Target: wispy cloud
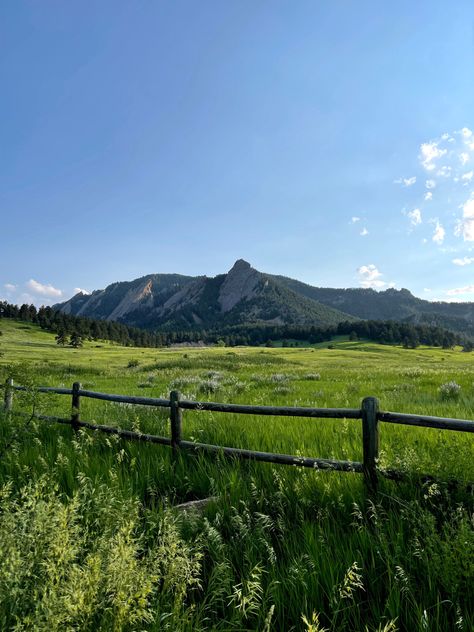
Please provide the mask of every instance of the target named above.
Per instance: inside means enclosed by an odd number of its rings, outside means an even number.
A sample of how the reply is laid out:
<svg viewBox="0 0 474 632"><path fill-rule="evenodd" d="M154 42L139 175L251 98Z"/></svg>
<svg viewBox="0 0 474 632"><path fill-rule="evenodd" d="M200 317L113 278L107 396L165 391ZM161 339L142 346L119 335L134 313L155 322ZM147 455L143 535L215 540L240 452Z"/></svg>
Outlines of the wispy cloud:
<svg viewBox="0 0 474 632"><path fill-rule="evenodd" d="M424 182L424 192L418 186L413 189L416 197L412 198L412 212L401 211L409 217L412 228L422 223L421 218L427 213L425 204L430 203L438 216L430 221L434 226L431 236L425 235L426 243L430 242L439 246L443 244L452 233L453 214L457 221L454 228L454 235L468 242L474 241L474 167L474 133L469 127L463 127L457 130L443 133L438 137L420 144L418 158L421 171L412 176L418 182ZM400 178L399 181L402 185L409 178Z"/></svg>
<svg viewBox="0 0 474 632"><path fill-rule="evenodd" d="M469 285L463 287L451 289L446 292L446 294L450 296L462 294L469 294L474 292L474 285Z"/></svg>
<svg viewBox="0 0 474 632"><path fill-rule="evenodd" d="M456 258L452 260L452 263L459 266L465 266L474 263L474 257L465 257L461 258Z"/></svg>
<svg viewBox="0 0 474 632"><path fill-rule="evenodd" d="M361 218L356 216L353 216L351 219L351 223L355 223L359 222Z"/></svg>
<svg viewBox="0 0 474 632"><path fill-rule="evenodd" d="M474 198L471 198L462 205L463 213L462 219L458 221L455 231L455 236L462 236L465 241L474 241Z"/></svg>
<svg viewBox="0 0 474 632"><path fill-rule="evenodd" d="M360 235L362 236L365 236L369 234L369 231L365 227L360 231Z"/></svg>
<svg viewBox="0 0 474 632"><path fill-rule="evenodd" d="M358 278L360 286L364 288L379 288L379 289L388 285L387 283L381 280L382 274L373 263L368 265L363 265L357 269Z"/></svg>
<svg viewBox="0 0 474 632"><path fill-rule="evenodd" d="M398 178L393 181L396 184L400 184L404 187L409 187L413 186L416 182L417 181L417 177L416 176L412 176L407 178L402 177Z"/></svg>
<svg viewBox="0 0 474 632"><path fill-rule="evenodd" d="M419 208L416 208L406 214L410 218L410 222L412 226L416 226L422 223L422 221L421 212Z"/></svg>
<svg viewBox="0 0 474 632"><path fill-rule="evenodd" d="M17 286L13 284L9 283L5 283L7 284L4 284L4 288L9 292L12 292L16 290L17 288Z"/></svg>
<svg viewBox="0 0 474 632"><path fill-rule="evenodd" d="M436 244L440 245L443 243L445 236L445 230L438 220L434 220L435 226L434 232L432 238L433 242L438 243Z"/></svg>
<svg viewBox="0 0 474 632"><path fill-rule="evenodd" d="M451 177L452 173L452 167L448 165L444 165L437 170L436 175L442 177L447 178Z"/></svg>
<svg viewBox="0 0 474 632"><path fill-rule="evenodd" d="M435 161L443 156L447 153L447 149L440 149L438 146L440 142L432 141L427 143L423 143L420 147L420 157L421 163L426 170L431 171L436 167Z"/></svg>
<svg viewBox="0 0 474 632"><path fill-rule="evenodd" d="M61 290L54 287L50 284L43 284L31 278L26 284L27 288L36 295L48 297L55 298L61 297L63 294Z"/></svg>

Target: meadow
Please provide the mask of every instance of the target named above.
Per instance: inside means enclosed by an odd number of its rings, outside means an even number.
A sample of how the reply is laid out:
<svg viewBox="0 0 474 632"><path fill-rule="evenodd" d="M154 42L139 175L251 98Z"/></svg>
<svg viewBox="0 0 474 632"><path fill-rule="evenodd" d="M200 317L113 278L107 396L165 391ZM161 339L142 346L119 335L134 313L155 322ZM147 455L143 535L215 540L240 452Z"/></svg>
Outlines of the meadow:
<svg viewBox="0 0 474 632"><path fill-rule="evenodd" d="M146 445L5 413L0 418L0 630L297 630L316 631L474 630L474 555L473 440L471 434L381 424L381 467L401 469L413 478L403 483L382 480L377 497L367 496L361 475L319 471L226 459L222 455L172 454L168 447ZM459 349L410 349L342 339L303 348L124 348L104 342L86 342L83 349L59 348L52 335L31 324L0 320L0 380L11 376L29 391L15 394L14 411L69 416L70 397L35 393L34 386L69 386L78 380L87 390L167 398L174 388L190 399L239 403L329 407L359 407L363 396L377 396L382 410L474 418L474 356ZM295 419L184 411L183 439L289 454L361 461L362 455L360 420ZM168 411L82 399L81 419L169 436ZM178 503L214 496L203 512L184 513L174 508ZM418 484L418 474L434 475L442 482ZM453 381L461 388L442 388Z"/></svg>

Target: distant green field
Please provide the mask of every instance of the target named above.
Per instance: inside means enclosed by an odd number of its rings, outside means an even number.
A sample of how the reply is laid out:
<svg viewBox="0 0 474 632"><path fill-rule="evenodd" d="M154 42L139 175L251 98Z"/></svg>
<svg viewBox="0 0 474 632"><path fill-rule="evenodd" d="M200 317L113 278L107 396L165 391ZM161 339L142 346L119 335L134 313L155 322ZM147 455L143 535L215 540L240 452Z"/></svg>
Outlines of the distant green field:
<svg viewBox="0 0 474 632"><path fill-rule="evenodd" d="M0 526L0 629L163 630L474 630L474 540L472 491L435 484L422 486L383 481L378 499L367 498L359 475L308 471L269 464L229 461L220 456L183 454L174 459L167 447L134 444L84 431L75 436L71 428L4 415L0 422L0 483L3 487ZM159 349L125 348L105 342L87 342L81 350L57 347L54 336L26 323L0 320L0 376L31 385L70 386L75 380L94 391L161 397L177 388L188 398L238 403L357 408L365 395L377 396L383 409L474 419L474 355L460 351L423 348L412 350L341 338L307 348L190 348ZM262 417L189 411L183 414L183 438L222 445L327 458L362 460L360 420L320 420ZM381 466L467 482L474 480L473 435L381 424ZM170 434L167 412L82 399L82 419L160 434ZM70 412L70 397L37 395L32 391L15 395L15 409L67 416ZM213 495L217 499L200 515L185 518L170 508L177 503ZM455 380L460 391L444 394L439 387Z"/></svg>

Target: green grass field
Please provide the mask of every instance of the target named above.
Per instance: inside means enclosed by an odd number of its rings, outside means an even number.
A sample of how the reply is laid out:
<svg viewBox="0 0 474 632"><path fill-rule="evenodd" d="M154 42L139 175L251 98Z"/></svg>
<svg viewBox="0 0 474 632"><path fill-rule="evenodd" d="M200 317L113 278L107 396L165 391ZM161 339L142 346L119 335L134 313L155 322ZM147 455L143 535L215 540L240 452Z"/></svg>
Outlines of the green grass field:
<svg viewBox="0 0 474 632"><path fill-rule="evenodd" d="M453 490L449 485L383 482L377 498L367 498L360 475L320 472L260 463L230 461L221 456L183 454L174 459L169 448L131 443L85 430L76 434L68 427L3 415L0 419L0 629L30 630L355 630L474 630L474 552L473 491L464 484L474 479L472 434L381 424L381 465L465 483ZM12 375L17 383L69 387L76 380L92 391L163 397L175 388L188 398L238 403L357 408L364 396L378 396L382 410L474 418L474 355L458 350L407 349L341 339L309 348L220 348L138 349L88 341L82 349L59 348L51 335L30 324L2 320L0 380ZM362 460L360 420L319 420L263 417L184 411L183 437L201 442L324 458ZM169 436L168 411L82 399L81 419ZM70 397L36 394L33 389L15 395L14 410L69 416ZM215 495L216 499L202 514L184 515L172 508L177 503ZM444 397L439 387L454 380L461 387L459 393Z"/></svg>

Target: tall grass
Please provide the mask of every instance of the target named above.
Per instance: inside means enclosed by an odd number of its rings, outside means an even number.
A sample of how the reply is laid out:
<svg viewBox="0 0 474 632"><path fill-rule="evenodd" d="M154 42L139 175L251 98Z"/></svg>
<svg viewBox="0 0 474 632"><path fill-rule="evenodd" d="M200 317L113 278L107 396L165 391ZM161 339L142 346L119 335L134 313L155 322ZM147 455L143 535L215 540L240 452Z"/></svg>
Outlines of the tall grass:
<svg viewBox="0 0 474 632"><path fill-rule="evenodd" d="M378 498L366 497L360 476L235 461L216 455L172 454L168 447L141 445L111 437L3 414L0 421L0 630L276 630L433 631L474 630L474 502L471 488L440 483L420 485L382 481ZM191 395L244 403L337 406L358 406L364 395L379 395L382 408L472 418L474 399L474 373L467 354L429 350L405 350L361 344L360 351L337 348L333 350L191 350L183 352L107 348L107 359L101 358L102 349L87 348L67 361L67 352L41 339L42 357L31 348L32 361L26 366L17 363L21 338L12 331L6 335L3 378L13 373L16 381L31 385L29 392L15 394L15 409L69 415L70 398L36 394L34 384L67 385L78 379L94 390L160 396L177 387ZM270 418L185 411L183 427L186 439L312 456L361 459L361 421ZM388 425L381 427L382 465L464 481L473 480L472 438L463 434ZM160 434L169 433L167 411L82 399L82 418ZM181 513L173 508L182 501L215 496L203 513ZM443 398L439 388L453 380L462 387L457 398ZM127 365L136 356L140 364Z"/></svg>

